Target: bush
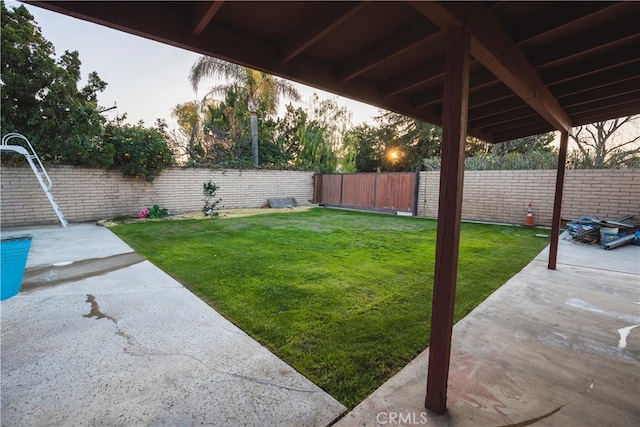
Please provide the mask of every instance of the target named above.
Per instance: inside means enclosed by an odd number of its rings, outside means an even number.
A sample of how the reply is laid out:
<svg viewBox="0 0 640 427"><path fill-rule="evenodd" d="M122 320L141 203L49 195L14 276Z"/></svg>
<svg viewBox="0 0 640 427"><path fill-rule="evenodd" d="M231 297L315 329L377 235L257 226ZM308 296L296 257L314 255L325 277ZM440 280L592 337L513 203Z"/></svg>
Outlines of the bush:
<svg viewBox="0 0 640 427"><path fill-rule="evenodd" d="M113 168L119 169L123 176L142 178L151 183L161 173L164 168L173 164L173 154L167 143L162 127L147 128L140 124L135 126L127 124L123 125L117 122L108 124L105 129L105 137L107 144L114 146L114 159Z"/></svg>
<svg viewBox="0 0 640 427"><path fill-rule="evenodd" d="M557 154L553 152L543 152L541 151L524 154L516 153L508 153L504 155L482 154L465 158L465 170L516 170L539 169L556 169L558 160ZM441 162L439 157L423 158L423 168L428 171L439 171L441 167Z"/></svg>
<svg viewBox="0 0 640 427"><path fill-rule="evenodd" d="M210 181L203 184L203 194L205 197L205 203L202 210L205 216L213 216L217 215L217 210L221 208L217 207L222 200L221 198L215 198L216 191L220 188L215 184Z"/></svg>

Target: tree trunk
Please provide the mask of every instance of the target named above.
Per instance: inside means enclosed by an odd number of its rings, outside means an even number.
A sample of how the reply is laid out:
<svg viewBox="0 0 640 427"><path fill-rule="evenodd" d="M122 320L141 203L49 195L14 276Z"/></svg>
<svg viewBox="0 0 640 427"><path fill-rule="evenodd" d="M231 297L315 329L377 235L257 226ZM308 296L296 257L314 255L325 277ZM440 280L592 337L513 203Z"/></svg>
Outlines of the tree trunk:
<svg viewBox="0 0 640 427"><path fill-rule="evenodd" d="M258 155L258 127L257 114L258 102L254 99L251 96L248 101L248 106L251 116L250 118L251 122L251 128L252 150L252 157L254 165L258 166L259 162Z"/></svg>
<svg viewBox="0 0 640 427"><path fill-rule="evenodd" d="M257 113L251 113L251 126L252 148L252 157L254 165L258 166L259 162L258 155L258 130Z"/></svg>

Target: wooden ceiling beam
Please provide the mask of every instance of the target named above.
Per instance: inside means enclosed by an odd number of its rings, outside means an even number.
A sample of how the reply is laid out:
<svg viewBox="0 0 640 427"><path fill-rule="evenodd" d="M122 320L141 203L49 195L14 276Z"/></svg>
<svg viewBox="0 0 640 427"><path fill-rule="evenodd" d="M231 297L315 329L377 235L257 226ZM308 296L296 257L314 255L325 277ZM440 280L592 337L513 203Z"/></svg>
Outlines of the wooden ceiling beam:
<svg viewBox="0 0 640 427"><path fill-rule="evenodd" d="M637 90L636 92L630 92L603 100L597 99L590 102L583 103L578 106L572 106L567 108L567 112L570 114L585 113L589 113L593 111L602 111L608 108L614 108L620 105L627 105L625 104L636 102L636 107L639 99Z"/></svg>
<svg viewBox="0 0 640 427"><path fill-rule="evenodd" d="M616 83L634 79L639 75L638 71L638 67L622 67L608 70L601 73L593 74L573 80L567 81L552 87L554 93L558 98L565 96L582 92L587 90L591 90L596 88L610 85Z"/></svg>
<svg viewBox="0 0 640 427"><path fill-rule="evenodd" d="M492 85L487 88L481 90L474 93L470 94L469 104L471 108L475 108L511 97L515 96L512 90L507 87L503 85L495 86L497 85Z"/></svg>
<svg viewBox="0 0 640 427"><path fill-rule="evenodd" d="M538 14L528 19L525 25L521 25L513 29L511 33L514 41L518 44L560 33L565 33L579 25L584 25L586 21L592 21L595 19L600 19L604 16L614 14L620 9L624 2L585 2L580 8L576 8L570 1L565 3L557 4L550 3L549 7L554 9L545 8Z"/></svg>
<svg viewBox="0 0 640 427"><path fill-rule="evenodd" d="M547 122L534 112L528 116L523 116L502 122L502 123L494 125L482 127L481 129L487 133L504 132L514 129L521 129L534 126L542 126Z"/></svg>
<svg viewBox="0 0 640 427"><path fill-rule="evenodd" d="M524 103L518 96L513 96L497 102L489 103L478 107L474 106L470 108L469 115L469 120L474 121L488 117L495 116L496 118L513 110L527 107L531 108L528 104Z"/></svg>
<svg viewBox="0 0 640 427"><path fill-rule="evenodd" d="M470 92L471 94L490 86L496 85L499 81L495 76L486 70L482 70L470 75ZM442 88L436 88L411 96L411 104L416 108L420 108L431 105L435 103L442 103Z"/></svg>
<svg viewBox="0 0 640 427"><path fill-rule="evenodd" d="M560 105L515 43L510 37L499 21L485 4L478 2L448 2L444 3L422 2L411 2L412 6L427 18L445 31L449 31L453 28L465 27L471 35L471 54L515 93L557 129L571 131L571 121Z"/></svg>
<svg viewBox="0 0 640 427"><path fill-rule="evenodd" d="M638 20L638 12L592 29L588 32L584 32L560 41L555 41L553 45L546 48L540 48L529 56L531 64L538 69L554 66L594 55L599 51L604 51L619 46L636 43L640 38L640 34L637 30Z"/></svg>
<svg viewBox="0 0 640 427"><path fill-rule="evenodd" d="M509 110L503 111L477 118L470 118L470 126L473 128L479 128L486 129L490 126L507 122L521 118L535 116L537 113L526 104Z"/></svg>
<svg viewBox="0 0 640 427"><path fill-rule="evenodd" d="M193 34L197 35L201 34L219 10L223 4L225 0L218 0L216 1L196 2L192 10L191 18L193 29Z"/></svg>
<svg viewBox="0 0 640 427"><path fill-rule="evenodd" d="M572 63L556 67L538 70L541 77L547 84L550 87L569 80L574 80L592 74L634 63L640 62L640 55L638 55L638 45L629 44L610 50L603 52L591 57L581 59Z"/></svg>
<svg viewBox="0 0 640 427"><path fill-rule="evenodd" d="M338 73L338 77L341 82L345 82L357 76L362 74L378 65L395 57L419 45L429 43L437 43L442 36L438 28L430 23L426 24L422 22L418 25L414 25L392 36L383 42L364 53L353 58L340 67Z"/></svg>
<svg viewBox="0 0 640 427"><path fill-rule="evenodd" d="M396 77L381 85L381 94L383 98L391 97L403 93L412 89L442 80L444 75L444 58L439 58L414 68L409 71Z"/></svg>
<svg viewBox="0 0 640 427"><path fill-rule="evenodd" d="M612 97L618 97L622 94L634 94L640 103L640 75L632 79L625 81L619 81L613 84L586 90L578 93L574 93L564 96L558 98L563 105L565 109L582 104L591 102L595 99L602 100L606 100Z"/></svg>
<svg viewBox="0 0 640 427"><path fill-rule="evenodd" d="M534 124L525 127L517 128L502 132L497 132L493 134L496 143L504 142L533 135L538 135L550 132L556 130L551 124L545 121L543 121L536 124Z"/></svg>
<svg viewBox="0 0 640 427"><path fill-rule="evenodd" d="M578 113L574 115L574 126L579 126L600 121L604 121L637 114L637 100L612 107L607 107L600 110L597 110L584 113Z"/></svg>
<svg viewBox="0 0 640 427"><path fill-rule="evenodd" d="M367 6L368 2L328 2L324 4L306 20L292 31L285 39L280 42L279 47L282 62L287 63L300 54L309 47L321 39L327 34Z"/></svg>

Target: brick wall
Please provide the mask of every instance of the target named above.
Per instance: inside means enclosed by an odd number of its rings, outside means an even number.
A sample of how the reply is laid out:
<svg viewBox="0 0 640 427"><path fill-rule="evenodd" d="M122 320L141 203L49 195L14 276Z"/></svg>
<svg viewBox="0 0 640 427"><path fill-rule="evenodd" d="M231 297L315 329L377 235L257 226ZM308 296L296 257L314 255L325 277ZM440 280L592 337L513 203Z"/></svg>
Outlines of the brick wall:
<svg viewBox="0 0 640 427"><path fill-rule="evenodd" d="M462 214L462 219L517 224L524 223L528 202L532 203L534 223L547 226L551 224L556 175L556 170L524 170L522 171L465 171ZM582 216L596 216L610 219L629 214L640 215L640 169L629 170L566 170L562 210L562 218L576 218ZM440 172L421 172L418 203L418 216L437 217Z"/></svg>
<svg viewBox="0 0 640 427"><path fill-rule="evenodd" d="M142 180L123 178L118 172L62 166L48 166L47 170L53 182L52 193L68 222L94 221L121 215L135 215L141 209L156 204L167 208L173 213L199 211L205 202L202 193L202 184L210 180L220 187L216 195L222 198L222 204L226 209L267 207L269 198L284 197L295 197L299 205L309 205L313 195L313 173L293 171L180 169L165 170L152 184ZM58 220L35 176L30 168L3 166L1 170L1 226L56 224Z"/></svg>
<svg viewBox="0 0 640 427"><path fill-rule="evenodd" d="M142 208L157 204L175 213L198 211L203 207L202 184L210 180L220 186L217 195L223 199L224 209L267 207L267 199L275 197L295 197L300 205L310 204L313 196L313 173L292 171L175 169L167 170L151 184L140 180L123 178L118 172L58 166L47 169L54 183L52 192L66 218L71 222L93 221L123 214L134 215ZM551 225L556 172L552 170L529 170L525 171L465 171L462 218L468 220L520 224L524 222L528 202L532 203L535 224ZM640 170L566 170L562 218L574 218L585 215L613 218L628 214L640 214ZM31 169L3 166L1 170L1 226L48 224L57 224L57 219ZM418 202L418 216L437 217L439 172L421 172Z"/></svg>

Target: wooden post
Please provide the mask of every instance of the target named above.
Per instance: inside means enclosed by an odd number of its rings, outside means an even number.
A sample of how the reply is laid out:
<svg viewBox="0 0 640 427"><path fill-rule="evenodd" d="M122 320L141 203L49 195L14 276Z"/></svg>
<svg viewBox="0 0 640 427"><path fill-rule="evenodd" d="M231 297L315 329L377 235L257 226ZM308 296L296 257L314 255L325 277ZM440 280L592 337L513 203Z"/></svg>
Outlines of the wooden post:
<svg viewBox="0 0 640 427"><path fill-rule="evenodd" d="M558 160L557 173L552 220L552 225L549 254L548 269L555 270L556 268L560 227L561 219L561 211L564 183L565 169L567 153L568 137L568 131L562 131L561 134L559 155Z"/></svg>
<svg viewBox="0 0 640 427"><path fill-rule="evenodd" d="M418 202L419 196L420 174L420 167L417 167L416 170L414 180L413 202L412 211L413 216L417 216L418 214Z"/></svg>
<svg viewBox="0 0 640 427"><path fill-rule="evenodd" d="M443 107L443 138L441 148L441 168L435 266L427 388L425 403L426 408L440 414L446 412L447 386L449 369L457 271L461 216L465 143L467 128L469 84L470 38L469 33L463 28L449 32L449 38L446 56Z"/></svg>

